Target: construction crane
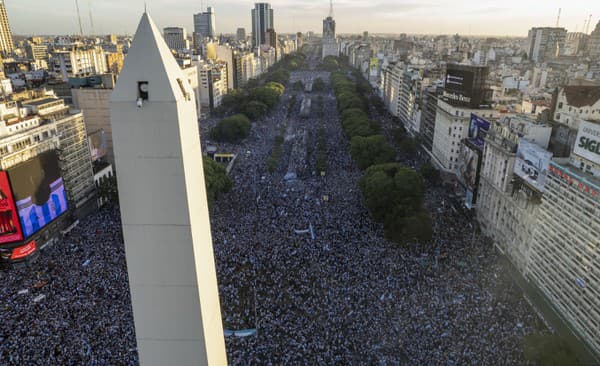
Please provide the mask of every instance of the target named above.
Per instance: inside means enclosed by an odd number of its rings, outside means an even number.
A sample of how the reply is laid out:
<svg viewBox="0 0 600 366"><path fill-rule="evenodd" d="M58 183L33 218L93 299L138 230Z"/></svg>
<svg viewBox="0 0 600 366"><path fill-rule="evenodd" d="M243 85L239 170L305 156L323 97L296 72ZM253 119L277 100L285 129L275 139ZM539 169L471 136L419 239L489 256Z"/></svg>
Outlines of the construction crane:
<svg viewBox="0 0 600 366"><path fill-rule="evenodd" d="M78 21L79 25L80 35L83 36L83 29L82 25L81 18L80 10L78 0L75 0L75 3L78 17Z"/></svg>
<svg viewBox="0 0 600 366"><path fill-rule="evenodd" d="M589 34L589 29L591 22L592 18L592 14L590 14L588 19L587 24L585 28L585 34Z"/></svg>

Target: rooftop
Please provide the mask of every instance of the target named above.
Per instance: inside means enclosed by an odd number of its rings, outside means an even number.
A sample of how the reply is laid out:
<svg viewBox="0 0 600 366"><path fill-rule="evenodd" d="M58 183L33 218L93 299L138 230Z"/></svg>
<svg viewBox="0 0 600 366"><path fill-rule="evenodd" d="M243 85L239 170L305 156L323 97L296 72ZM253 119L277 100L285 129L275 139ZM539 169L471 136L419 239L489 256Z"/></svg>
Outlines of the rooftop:
<svg viewBox="0 0 600 366"><path fill-rule="evenodd" d="M569 105L573 106L578 108L586 106L591 106L595 104L600 100L600 86L567 86L563 89Z"/></svg>
<svg viewBox="0 0 600 366"><path fill-rule="evenodd" d="M58 101L60 101L61 100L54 97L44 97L46 98L35 99L37 100L24 101L23 104L26 105L39 106Z"/></svg>

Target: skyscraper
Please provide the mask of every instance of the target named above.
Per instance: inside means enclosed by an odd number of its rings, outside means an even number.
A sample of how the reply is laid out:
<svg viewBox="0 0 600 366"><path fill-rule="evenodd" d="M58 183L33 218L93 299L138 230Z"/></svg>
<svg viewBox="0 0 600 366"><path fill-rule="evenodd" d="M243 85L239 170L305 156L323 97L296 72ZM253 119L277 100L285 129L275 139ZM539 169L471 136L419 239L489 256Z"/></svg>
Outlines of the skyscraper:
<svg viewBox="0 0 600 366"><path fill-rule="evenodd" d="M202 156L194 91L150 17L145 13L140 22L115 89L111 96L111 120L119 189L122 224L138 353L140 365L227 365L226 356L202 162Z"/></svg>
<svg viewBox="0 0 600 366"><path fill-rule="evenodd" d="M333 10L332 1L330 0L330 7L329 16L323 20L322 51L322 57L324 58L328 56L338 56L339 54L338 45L336 39L335 30L336 24L333 18Z"/></svg>
<svg viewBox="0 0 600 366"><path fill-rule="evenodd" d="M543 62L548 59L555 58L563 54L565 50L565 43L567 32L566 28L552 27L535 28L535 27L528 32L528 45L527 52L530 59L536 62Z"/></svg>
<svg viewBox="0 0 600 366"><path fill-rule="evenodd" d="M14 48L12 34L9 23L6 9L5 5L4 0L0 0L0 51L4 55L6 55L13 51Z"/></svg>
<svg viewBox="0 0 600 366"><path fill-rule="evenodd" d="M236 35L236 37L238 41L242 41L246 40L246 33L245 28L237 28Z"/></svg>
<svg viewBox="0 0 600 366"><path fill-rule="evenodd" d="M194 15L194 33L200 34L203 37L208 37L210 38L215 37L216 32L215 25L215 14L212 7L208 7L206 12L202 12Z"/></svg>
<svg viewBox="0 0 600 366"><path fill-rule="evenodd" d="M253 47L259 46L265 43L266 39L265 34L268 29L274 29L274 18L273 11L269 3L255 3L255 8L251 10L252 24L252 43Z"/></svg>

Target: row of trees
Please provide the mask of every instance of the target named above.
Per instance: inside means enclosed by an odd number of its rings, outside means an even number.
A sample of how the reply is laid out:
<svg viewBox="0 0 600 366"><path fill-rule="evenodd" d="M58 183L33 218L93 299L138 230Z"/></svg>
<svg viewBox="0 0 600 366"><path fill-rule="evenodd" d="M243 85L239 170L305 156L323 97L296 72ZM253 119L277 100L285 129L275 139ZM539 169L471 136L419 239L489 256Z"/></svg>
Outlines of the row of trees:
<svg viewBox="0 0 600 366"><path fill-rule="evenodd" d="M369 92L370 86L361 76L349 71L343 72L338 71L331 74L331 84L337 99L341 123L345 134L350 140L350 152L358 167L366 171L358 184L373 219L384 224L385 237L399 243L418 241L423 242L431 240L432 234L430 214L423 208L424 185L422 175L395 162L396 152L387 142L384 136L380 134L381 128L379 124L369 118L369 100L365 97ZM334 58L324 60L324 64L340 64L339 60Z"/></svg>
<svg viewBox="0 0 600 366"><path fill-rule="evenodd" d="M227 174L224 166L216 162L208 156L203 156L203 165L207 197L210 204L222 194L230 191L233 185L232 181Z"/></svg>
<svg viewBox="0 0 600 366"><path fill-rule="evenodd" d="M324 117L324 103L323 96L319 96L317 100L317 111L320 121L321 126L318 130L317 135L316 164L315 168L317 173L321 174L325 172L327 167L327 156L326 137L326 133Z"/></svg>
<svg viewBox="0 0 600 366"><path fill-rule="evenodd" d="M422 207L424 191L423 180L419 173L398 163L388 163L370 166L358 183L363 194L366 205L375 221L384 223L384 231L387 238L395 242L404 243L416 241L423 242L431 240L432 233L430 214Z"/></svg>

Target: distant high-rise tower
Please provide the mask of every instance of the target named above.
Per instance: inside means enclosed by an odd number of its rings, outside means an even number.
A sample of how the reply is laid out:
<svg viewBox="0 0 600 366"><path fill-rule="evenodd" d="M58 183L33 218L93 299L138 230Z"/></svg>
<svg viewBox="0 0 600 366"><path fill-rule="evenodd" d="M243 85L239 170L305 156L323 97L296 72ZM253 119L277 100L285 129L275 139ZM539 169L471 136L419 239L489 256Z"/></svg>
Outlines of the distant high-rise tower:
<svg viewBox="0 0 600 366"><path fill-rule="evenodd" d="M246 38L246 33L245 28L237 28L236 37L238 41L244 41Z"/></svg>
<svg viewBox="0 0 600 366"><path fill-rule="evenodd" d="M190 48L189 47L189 43L187 39L187 33L185 28L177 27L168 27L164 29L164 38L166 42L170 49L178 51Z"/></svg>
<svg viewBox="0 0 600 366"><path fill-rule="evenodd" d="M265 33L266 33L268 29L274 29L274 17L273 10L269 3L255 3L255 8L251 10L252 24L252 43L253 47L259 46L265 43L266 39Z"/></svg>
<svg viewBox="0 0 600 366"><path fill-rule="evenodd" d="M14 47L11 29L9 24L8 17L5 5L4 0L0 0L0 51L3 55L7 55L13 51Z"/></svg>
<svg viewBox="0 0 600 366"><path fill-rule="evenodd" d="M328 56L339 56L339 49L338 44L336 38L336 23L333 17L333 8L332 1L330 0L330 7L329 16L323 20L322 50L322 57L324 58Z"/></svg>
<svg viewBox="0 0 600 366"><path fill-rule="evenodd" d="M599 21L595 28L595 29L590 35L588 42L588 52L589 56L593 59L600 60L600 21Z"/></svg>
<svg viewBox="0 0 600 366"><path fill-rule="evenodd" d="M194 91L150 17L145 13L141 19L110 102L112 131L117 172L122 223L139 361L143 366L176 365L227 365L203 168L197 113Z"/></svg>
<svg viewBox="0 0 600 366"><path fill-rule="evenodd" d="M543 62L549 59L557 57L564 54L565 48L565 43L567 32L566 28L554 27L546 27L542 28L532 28L528 34L528 47L527 52L530 59L536 62Z"/></svg>
<svg viewBox="0 0 600 366"><path fill-rule="evenodd" d="M194 33L199 34L203 37L207 37L211 38L215 37L216 32L215 23L215 14L212 7L208 7L206 12L202 12L194 15Z"/></svg>

